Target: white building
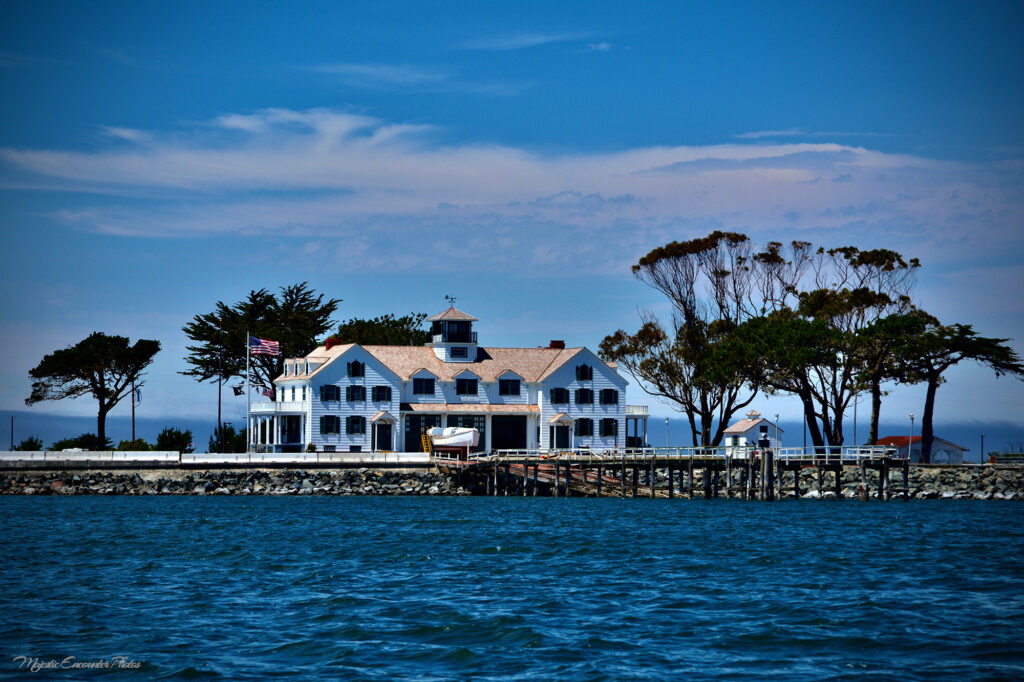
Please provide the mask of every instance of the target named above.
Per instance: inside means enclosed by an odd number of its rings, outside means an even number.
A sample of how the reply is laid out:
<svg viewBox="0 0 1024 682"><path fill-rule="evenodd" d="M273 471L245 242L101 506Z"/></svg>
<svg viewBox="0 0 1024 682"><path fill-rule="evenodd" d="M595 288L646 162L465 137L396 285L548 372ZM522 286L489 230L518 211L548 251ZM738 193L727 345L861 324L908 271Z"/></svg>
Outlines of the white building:
<svg viewBox="0 0 1024 682"><path fill-rule="evenodd" d="M724 447L737 449L749 447L757 448L760 441L767 439L770 447L774 449L782 447L781 436L784 432L776 423L764 418L754 409L747 413L746 418L738 421L731 425L724 431L725 440Z"/></svg>
<svg viewBox="0 0 1024 682"><path fill-rule="evenodd" d="M285 359L283 374L275 380L277 401L251 404L250 429L256 443L280 451L299 451L311 446L324 452L420 451L422 429L437 426L473 427L481 431L480 450L582 448L610 450L627 447L627 429L631 427L629 446L639 446L646 435L647 406L625 406L626 382L613 363L606 363L587 348L566 348L560 340L538 348L499 348L479 346L472 326L477 319L453 307L431 318L431 342L423 346L368 346L327 343L301 358Z"/></svg>

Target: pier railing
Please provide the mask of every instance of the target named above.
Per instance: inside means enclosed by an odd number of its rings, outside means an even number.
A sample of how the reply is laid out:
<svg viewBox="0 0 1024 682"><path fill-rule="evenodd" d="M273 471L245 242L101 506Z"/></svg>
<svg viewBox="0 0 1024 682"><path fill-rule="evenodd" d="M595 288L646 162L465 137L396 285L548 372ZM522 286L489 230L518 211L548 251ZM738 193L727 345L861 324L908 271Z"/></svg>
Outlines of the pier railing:
<svg viewBox="0 0 1024 682"><path fill-rule="evenodd" d="M609 449L523 449L501 450L470 455L470 459L482 462L509 461L541 461L554 460L584 463L617 462L625 461L632 463L659 461L717 460L724 462L728 460L741 461L752 459L760 459L763 453L760 449L751 447L720 446L716 447L664 447ZM770 449L776 461L796 463L803 461L809 463L847 463L854 464L863 460L874 460L893 457L896 453L896 448L881 446L825 446L817 448L790 447Z"/></svg>

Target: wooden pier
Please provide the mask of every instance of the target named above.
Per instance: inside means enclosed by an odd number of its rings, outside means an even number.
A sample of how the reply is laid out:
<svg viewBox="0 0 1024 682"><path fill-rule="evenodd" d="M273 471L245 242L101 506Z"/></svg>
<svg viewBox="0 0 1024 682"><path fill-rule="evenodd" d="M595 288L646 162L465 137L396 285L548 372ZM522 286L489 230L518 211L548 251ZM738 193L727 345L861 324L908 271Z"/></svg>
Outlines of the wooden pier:
<svg viewBox="0 0 1024 682"><path fill-rule="evenodd" d="M462 458L436 453L431 458L441 472L464 476L483 477L487 495L621 497L673 498L718 497L771 501L791 494L799 499L805 491L801 487L800 474L808 469L816 474L813 487L821 500L832 491L837 499L843 497L842 475L845 467L855 467L859 472L858 498L865 499L873 496L887 500L897 494L908 500L909 461L894 458L895 449L882 447L852 447L848 448L829 448L827 452L804 451L801 447L758 450L738 448L649 448L612 451L550 451L511 450L477 454ZM902 473L901 487L893 487L890 477L893 469ZM869 488L868 469L878 472L874 491ZM831 473L833 490L825 489L825 475Z"/></svg>

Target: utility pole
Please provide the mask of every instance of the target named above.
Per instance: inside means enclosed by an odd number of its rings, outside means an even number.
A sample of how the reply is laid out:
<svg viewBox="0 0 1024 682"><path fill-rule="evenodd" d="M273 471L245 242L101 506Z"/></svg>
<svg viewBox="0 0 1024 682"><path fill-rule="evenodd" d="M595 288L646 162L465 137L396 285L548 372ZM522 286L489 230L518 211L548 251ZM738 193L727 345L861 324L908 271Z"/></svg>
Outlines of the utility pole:
<svg viewBox="0 0 1024 682"><path fill-rule="evenodd" d="M10 448L13 452L14 448L14 415L11 415L11 421L10 444ZM982 435L982 440L984 437Z"/></svg>
<svg viewBox="0 0 1024 682"><path fill-rule="evenodd" d="M980 463L984 464L985 458L984 446L985 434L983 432L981 435L980 452L979 459ZM13 433L13 424L12 426L12 435Z"/></svg>
<svg viewBox="0 0 1024 682"><path fill-rule="evenodd" d="M668 448L669 446L669 419L667 416L665 419L665 430L666 434L665 447Z"/></svg>

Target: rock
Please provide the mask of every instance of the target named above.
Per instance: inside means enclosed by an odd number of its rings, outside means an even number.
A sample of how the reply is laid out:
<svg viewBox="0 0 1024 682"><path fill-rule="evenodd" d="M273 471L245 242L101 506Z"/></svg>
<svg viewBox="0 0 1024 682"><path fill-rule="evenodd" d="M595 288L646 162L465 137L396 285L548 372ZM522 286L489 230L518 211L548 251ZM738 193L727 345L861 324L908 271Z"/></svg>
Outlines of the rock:
<svg viewBox="0 0 1024 682"><path fill-rule="evenodd" d="M36 492L36 488L32 487L26 487L22 490L22 494L29 495L35 494Z"/></svg>
<svg viewBox="0 0 1024 682"><path fill-rule="evenodd" d="M214 494L223 495L227 495L231 494L231 492L228 488L224 487L222 487L214 489Z"/></svg>

